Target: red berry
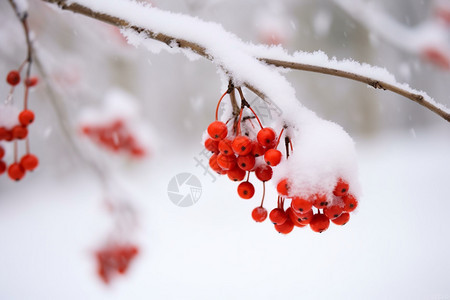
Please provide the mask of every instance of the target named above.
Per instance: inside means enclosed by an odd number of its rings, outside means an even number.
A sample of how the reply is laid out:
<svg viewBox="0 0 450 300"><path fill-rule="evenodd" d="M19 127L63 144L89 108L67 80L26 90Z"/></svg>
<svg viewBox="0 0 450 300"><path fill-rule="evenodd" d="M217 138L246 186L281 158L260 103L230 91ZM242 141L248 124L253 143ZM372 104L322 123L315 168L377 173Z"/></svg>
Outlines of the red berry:
<svg viewBox="0 0 450 300"><path fill-rule="evenodd" d="M263 207L259 206L259 207L254 208L252 212L252 218L257 222L262 222L266 219L268 214L266 209Z"/></svg>
<svg viewBox="0 0 450 300"><path fill-rule="evenodd" d="M237 166L232 169L228 171L227 172L228 177L232 180L235 181L241 181L245 178L246 172Z"/></svg>
<svg viewBox="0 0 450 300"><path fill-rule="evenodd" d="M294 225L295 226L299 227L303 227L307 225L302 222L301 218L300 218L296 215L291 207L289 207L286 211L287 215Z"/></svg>
<svg viewBox="0 0 450 300"><path fill-rule="evenodd" d="M12 130L12 135L14 139L22 139L26 138L28 134L28 130L25 126L21 125L16 125Z"/></svg>
<svg viewBox="0 0 450 300"><path fill-rule="evenodd" d="M268 181L272 178L273 172L272 168L269 166L262 164L256 168L255 173L256 177L261 181L266 182L264 181Z"/></svg>
<svg viewBox="0 0 450 300"><path fill-rule="evenodd" d="M309 224L314 214L313 215L313 210L309 210L308 212L301 214L299 214L294 211L293 211L301 221L298 222L302 223L304 225L305 225Z"/></svg>
<svg viewBox="0 0 450 300"><path fill-rule="evenodd" d="M276 138L276 134L274 130L271 128L267 127L260 130L257 135L257 139L259 144L265 147L269 147L274 142Z"/></svg>
<svg viewBox="0 0 450 300"><path fill-rule="evenodd" d="M269 218L273 224L277 224L280 225L282 224L287 220L288 216L285 211L279 208L276 208L272 210L269 215Z"/></svg>
<svg viewBox="0 0 450 300"><path fill-rule="evenodd" d="M25 173L25 169L18 163L14 163L10 165L8 169L8 174L10 178L16 181L18 181L24 177Z"/></svg>
<svg viewBox="0 0 450 300"><path fill-rule="evenodd" d="M289 233L293 230L294 226L294 225L290 219L289 218L282 224L277 224L276 223L275 228L279 233L283 234L287 234Z"/></svg>
<svg viewBox="0 0 450 300"><path fill-rule="evenodd" d="M0 145L0 158L1 160L4 156L5 152L4 148Z"/></svg>
<svg viewBox="0 0 450 300"><path fill-rule="evenodd" d="M288 179L282 179L277 185L277 191L279 195L284 196L289 196L290 189L290 185L288 181Z"/></svg>
<svg viewBox="0 0 450 300"><path fill-rule="evenodd" d="M228 132L226 124L220 121L214 121L208 126L207 131L211 138L218 141L223 139L227 137Z"/></svg>
<svg viewBox="0 0 450 300"><path fill-rule="evenodd" d="M218 149L220 152L221 153L225 155L233 155L234 153L232 147L232 141L229 139L224 139L220 141L218 145Z"/></svg>
<svg viewBox="0 0 450 300"><path fill-rule="evenodd" d="M1 160L0 161L0 175L4 173L5 172L7 167L5 162Z"/></svg>
<svg viewBox="0 0 450 300"><path fill-rule="evenodd" d="M218 154L214 154L210 157L209 164L211 168L211 169L220 174L221 174L223 170L221 168L218 164L217 160Z"/></svg>
<svg viewBox="0 0 450 300"><path fill-rule="evenodd" d="M232 147L233 151L238 155L246 155L250 153L252 151L253 145L252 141L246 136L238 136L233 140Z"/></svg>
<svg viewBox="0 0 450 300"><path fill-rule="evenodd" d="M37 167L39 163L38 159L35 155L31 154L26 154L28 155L23 156L20 162L20 164L25 170L32 171Z"/></svg>
<svg viewBox="0 0 450 300"><path fill-rule="evenodd" d="M252 153L255 157L263 156L265 154L266 150L264 147L257 142L253 142L253 146Z"/></svg>
<svg viewBox="0 0 450 300"><path fill-rule="evenodd" d="M343 211L343 207L337 205L334 205L326 207L323 209L323 213L331 220L337 218L341 215Z"/></svg>
<svg viewBox="0 0 450 300"><path fill-rule="evenodd" d="M310 224L309 222L310 227L313 231L321 233L322 232L328 229L330 222L330 220L323 214L315 214L312 218Z"/></svg>
<svg viewBox="0 0 450 300"><path fill-rule="evenodd" d="M25 110L21 112L18 117L19 122L24 126L26 126L33 122L35 117L34 113L30 110Z"/></svg>
<svg viewBox="0 0 450 300"><path fill-rule="evenodd" d="M344 196L343 195L342 199L344 203L344 211L349 212L351 212L355 210L358 205L358 201L357 200L353 195L349 194L348 194Z"/></svg>
<svg viewBox="0 0 450 300"><path fill-rule="evenodd" d="M339 225L344 225L348 222L350 218L350 214L345 212L344 212L337 218L331 220L334 224Z"/></svg>
<svg viewBox="0 0 450 300"><path fill-rule="evenodd" d="M312 202L304 198L300 197L293 197L291 204L292 209L296 212L299 213L305 213L311 210L313 204L312 203Z"/></svg>
<svg viewBox="0 0 450 300"><path fill-rule="evenodd" d="M220 167L224 170L229 170L235 167L236 165L236 157L233 155L225 155L221 153L219 153L217 157L217 162Z"/></svg>
<svg viewBox="0 0 450 300"><path fill-rule="evenodd" d="M271 166L276 166L280 163L282 156L281 152L278 150L274 149L270 149L266 151L264 155L264 159L267 164Z"/></svg>
<svg viewBox="0 0 450 300"><path fill-rule="evenodd" d="M349 184L342 179L340 177L334 189L333 194L336 196L343 196L347 194L349 188Z"/></svg>
<svg viewBox="0 0 450 300"><path fill-rule="evenodd" d="M24 83L25 83L26 86L31 87L36 86L38 82L39 82L38 77L34 76L27 78Z"/></svg>
<svg viewBox="0 0 450 300"><path fill-rule="evenodd" d="M13 70L9 72L6 79L9 84L13 86L17 85L20 81L21 78L20 75L19 71L15 70Z"/></svg>
<svg viewBox="0 0 450 300"><path fill-rule="evenodd" d="M252 198L255 192L254 186L250 182L246 181L239 184L237 190L240 197L244 199L248 199Z"/></svg>
<svg viewBox="0 0 450 300"><path fill-rule="evenodd" d="M211 138L207 138L205 141L204 145L207 150L212 152L215 153L219 151L218 148L218 146L219 142L214 140ZM85 133L88 134L90 133Z"/></svg>
<svg viewBox="0 0 450 300"><path fill-rule="evenodd" d="M313 195L312 198L311 198L313 202L312 202L315 207L319 209L322 209L328 206L329 203L326 195L324 194L316 193L318 194Z"/></svg>
<svg viewBox="0 0 450 300"><path fill-rule="evenodd" d="M249 155L242 156L238 156L237 161L238 166L243 170L248 171L252 170L254 168L255 164L255 158L253 155L249 154Z"/></svg>
<svg viewBox="0 0 450 300"><path fill-rule="evenodd" d="M6 128L2 127L0 127L0 141L5 139L7 138L9 134L8 132L9 132Z"/></svg>

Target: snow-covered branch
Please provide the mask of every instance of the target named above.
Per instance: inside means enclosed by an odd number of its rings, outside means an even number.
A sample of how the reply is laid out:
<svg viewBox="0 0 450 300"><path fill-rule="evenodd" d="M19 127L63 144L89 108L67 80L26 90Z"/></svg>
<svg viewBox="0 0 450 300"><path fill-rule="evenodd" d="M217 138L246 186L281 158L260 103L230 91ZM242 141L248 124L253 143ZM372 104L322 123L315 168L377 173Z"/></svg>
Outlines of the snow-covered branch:
<svg viewBox="0 0 450 300"><path fill-rule="evenodd" d="M219 32L232 37L236 47L257 59L271 65L285 68L308 71L337 76L365 83L375 88L389 90L405 97L431 110L446 120L450 122L450 110L444 106L436 102L424 92L412 89L406 84L398 83L392 74L381 68L375 68L365 64L362 65L353 61L338 61L334 59L330 59L322 53L307 53L299 52L292 55L287 54L282 48L278 47L269 48L246 44L224 30L216 24L204 22L195 27L181 29L180 19L186 22L187 16L173 14L161 11L155 8L125 1L93 1L80 0L76 1L44 0L43 1L57 4L60 8L88 16L127 30L123 31L132 39L130 32L162 42L173 49L187 50L214 61L229 74L228 64L218 61L213 52L229 40L225 39L224 43L214 43L208 46L203 43L208 36L215 42L219 40L215 35ZM274 100L258 87L247 80L240 83L246 86L260 96Z"/></svg>

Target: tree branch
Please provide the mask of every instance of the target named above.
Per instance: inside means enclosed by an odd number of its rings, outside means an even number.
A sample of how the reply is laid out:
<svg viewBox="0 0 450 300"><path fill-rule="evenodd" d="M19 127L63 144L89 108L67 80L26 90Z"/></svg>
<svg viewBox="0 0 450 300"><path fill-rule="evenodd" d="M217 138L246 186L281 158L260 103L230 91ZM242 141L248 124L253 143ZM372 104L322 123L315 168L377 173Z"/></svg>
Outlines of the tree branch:
<svg viewBox="0 0 450 300"><path fill-rule="evenodd" d="M395 85L351 72L347 72L342 70L312 65L266 58L257 58L261 61L274 66L298 70L313 72L346 78L367 84L377 89L388 90L405 97L430 110L440 116L450 123L450 112L443 106L436 103L425 94L417 93L412 92ZM170 36L160 33L156 33L148 29L132 25L127 21L116 16L112 16L92 10L75 2L68 4L63 0L42 0L42 1L58 5L61 9L70 11L90 17L121 28L129 28L139 33L145 33L149 38L160 41L172 48L174 44L181 48L190 50L195 53L212 61L213 58L207 54L206 49L200 45L186 40ZM244 83L245 86L263 99L267 98L262 92L248 83Z"/></svg>

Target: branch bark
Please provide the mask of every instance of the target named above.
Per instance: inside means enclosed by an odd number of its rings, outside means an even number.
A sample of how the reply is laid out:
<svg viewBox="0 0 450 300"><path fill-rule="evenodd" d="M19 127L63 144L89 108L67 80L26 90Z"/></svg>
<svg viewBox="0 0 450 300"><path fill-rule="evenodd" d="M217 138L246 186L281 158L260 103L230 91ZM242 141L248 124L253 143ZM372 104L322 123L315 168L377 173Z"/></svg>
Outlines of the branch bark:
<svg viewBox="0 0 450 300"><path fill-rule="evenodd" d="M435 113L450 123L450 112L436 104L426 100L426 95L411 92L398 86L392 84L354 73L335 69L312 65L266 58L257 58L261 61L274 66L292 69L312 72L330 75L349 79L367 84L377 89L388 90L407 98L413 101ZM179 47L184 49L188 49L199 55L211 60L213 59L208 54L205 48L195 43L182 39L170 36L160 33L156 33L148 29L135 26L120 17L107 15L90 9L75 2L68 4L63 0L42 0L42 1L58 5L61 9L70 11L90 17L121 28L130 28L138 33L144 33L150 38L164 43L171 47L175 44ZM245 86L263 99L267 98L264 94L255 87L254 87L245 82Z"/></svg>

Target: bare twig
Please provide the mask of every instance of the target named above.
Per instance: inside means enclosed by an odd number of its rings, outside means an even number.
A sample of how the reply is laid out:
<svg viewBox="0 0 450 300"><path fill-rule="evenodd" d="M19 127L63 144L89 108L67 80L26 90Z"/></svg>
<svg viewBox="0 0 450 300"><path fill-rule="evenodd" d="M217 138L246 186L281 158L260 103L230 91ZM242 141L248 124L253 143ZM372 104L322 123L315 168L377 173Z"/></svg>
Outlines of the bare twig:
<svg viewBox="0 0 450 300"><path fill-rule="evenodd" d="M324 74L341 77L365 83L377 89L389 90L407 98L432 111L450 123L450 113L431 102L426 100L426 96L419 93L413 93L407 90L385 82L357 74L336 69L305 64L266 58L257 58L261 61L275 66ZM212 58L202 46L192 42L160 33L156 33L148 29L132 25L127 21L117 16L111 16L98 12L74 2L68 4L63 0L41 0L45 2L57 4L61 9L70 11L84 15L107 23L122 28L130 28L138 33L145 33L149 38L160 41L172 48L174 44L181 48L190 50L201 56L211 60ZM260 90L248 83L243 83L247 88L263 99L268 98Z"/></svg>

